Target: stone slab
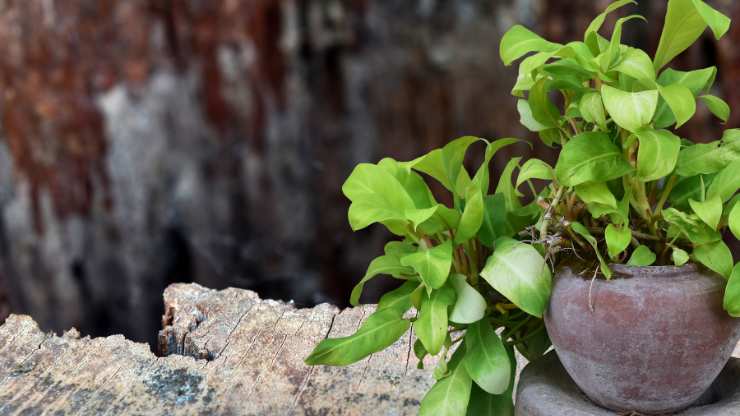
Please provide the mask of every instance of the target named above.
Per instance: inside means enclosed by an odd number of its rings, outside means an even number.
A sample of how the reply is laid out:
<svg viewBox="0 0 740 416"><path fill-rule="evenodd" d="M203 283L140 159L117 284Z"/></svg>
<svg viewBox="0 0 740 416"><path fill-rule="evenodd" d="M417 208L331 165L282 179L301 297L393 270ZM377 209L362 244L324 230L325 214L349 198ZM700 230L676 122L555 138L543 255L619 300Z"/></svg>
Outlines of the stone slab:
<svg viewBox="0 0 740 416"><path fill-rule="evenodd" d="M592 403L578 388L568 375L553 350L540 359L527 365L521 373L516 400L516 416L615 416L620 414L602 408ZM674 415L679 416L740 416L740 358L732 358L710 389L699 402L709 404L699 405Z"/></svg>

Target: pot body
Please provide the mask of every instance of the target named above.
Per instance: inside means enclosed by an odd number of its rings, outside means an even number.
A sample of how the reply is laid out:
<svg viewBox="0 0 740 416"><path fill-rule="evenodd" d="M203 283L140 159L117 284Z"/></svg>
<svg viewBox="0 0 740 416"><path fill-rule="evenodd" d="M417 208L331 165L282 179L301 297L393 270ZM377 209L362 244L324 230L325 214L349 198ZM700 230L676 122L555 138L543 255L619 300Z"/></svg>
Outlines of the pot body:
<svg viewBox="0 0 740 416"><path fill-rule="evenodd" d="M618 411L635 411L646 414L660 414L678 411L691 405L707 390L729 359L740 336L740 319L730 318L721 307L725 282L720 276L692 265L680 267L666 266L636 267L613 265L614 275L611 281L595 279L591 288L591 273L576 274L572 266L561 267L556 273L550 303L545 315L545 324L556 351L564 367L583 392L597 404Z"/></svg>

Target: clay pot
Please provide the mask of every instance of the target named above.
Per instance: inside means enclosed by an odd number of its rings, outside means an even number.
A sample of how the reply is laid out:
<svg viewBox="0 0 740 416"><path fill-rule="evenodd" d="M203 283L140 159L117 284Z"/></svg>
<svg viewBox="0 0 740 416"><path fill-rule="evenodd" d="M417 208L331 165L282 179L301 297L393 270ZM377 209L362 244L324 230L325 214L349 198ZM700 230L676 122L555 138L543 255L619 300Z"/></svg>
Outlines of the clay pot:
<svg viewBox="0 0 740 416"><path fill-rule="evenodd" d="M610 282L600 278L594 279L589 303L590 273L577 274L567 265L556 272L550 304L545 314L545 324L556 351L565 369L585 394L598 405L617 411L634 411L646 414L658 414L674 412L688 407L706 391L728 361L740 337L740 319L732 319L721 309L725 281L720 276L693 265L680 267L666 266L636 267L613 265L614 276Z"/></svg>

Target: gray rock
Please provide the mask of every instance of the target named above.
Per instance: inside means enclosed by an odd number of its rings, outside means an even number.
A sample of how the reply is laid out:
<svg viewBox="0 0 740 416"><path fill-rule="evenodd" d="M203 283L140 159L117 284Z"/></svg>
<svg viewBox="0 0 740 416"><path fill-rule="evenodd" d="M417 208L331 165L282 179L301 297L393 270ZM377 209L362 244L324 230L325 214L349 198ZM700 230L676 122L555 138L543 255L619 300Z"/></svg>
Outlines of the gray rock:
<svg viewBox="0 0 740 416"><path fill-rule="evenodd" d="M541 359L526 366L521 375L516 400L516 416L614 416L618 414L602 408L594 404L581 392L562 366L553 350ZM740 359L732 358L710 389L699 401L697 405L675 415L686 416L740 416Z"/></svg>

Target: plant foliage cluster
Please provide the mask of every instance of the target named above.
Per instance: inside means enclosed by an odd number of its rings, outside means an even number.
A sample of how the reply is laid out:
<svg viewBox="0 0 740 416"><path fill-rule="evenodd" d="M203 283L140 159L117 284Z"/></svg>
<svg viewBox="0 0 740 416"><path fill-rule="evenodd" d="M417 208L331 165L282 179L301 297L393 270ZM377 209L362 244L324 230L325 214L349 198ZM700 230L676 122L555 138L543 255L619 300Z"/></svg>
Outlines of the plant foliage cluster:
<svg viewBox="0 0 740 416"><path fill-rule="evenodd" d="M523 57L514 89L521 123L560 153L555 167L537 159L511 158L494 186L489 175L489 162L500 149L519 142L511 137L493 141L465 136L414 160L402 162L387 158L376 164L358 164L341 189L351 202L348 217L354 231L379 222L399 238L386 244L384 254L371 262L365 275L352 292L351 303L357 305L365 282L381 274L405 281L400 287L382 296L376 309L352 336L323 340L306 360L308 364L349 365L391 345L412 328L417 340L413 348L421 368L426 356L439 356L434 375L437 381L421 402L420 414L512 415L512 394L515 370L514 349L531 361L551 346L542 319L550 295L552 270L566 253L584 260L585 271L611 279L610 262L641 266L698 263L728 279L724 307L733 316L740 316L740 270L722 236L725 229L740 237L740 129L726 130L721 140L697 144L674 133L703 105L724 123L729 119L729 105L711 93L717 70L713 67L683 72L665 66L696 41L708 27L718 40L727 32L731 20L701 0L670 0L658 49L652 58L645 51L620 43L624 24L645 19L635 14L616 20L610 39L599 34L608 14L636 2L629 0L615 1L587 27L582 41L560 44L548 41L520 25L512 27L501 40L500 55L506 66ZM424 178L436 179L451 195L452 207L437 201ZM471 174L463 164L469 149L483 147L483 163ZM538 192L533 180L546 182Z"/></svg>

